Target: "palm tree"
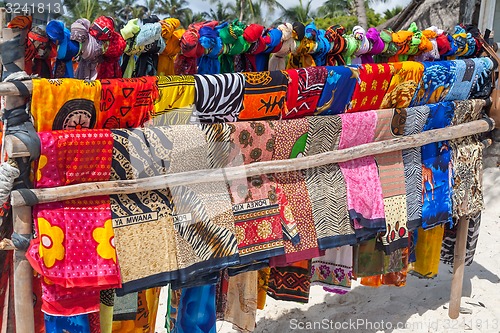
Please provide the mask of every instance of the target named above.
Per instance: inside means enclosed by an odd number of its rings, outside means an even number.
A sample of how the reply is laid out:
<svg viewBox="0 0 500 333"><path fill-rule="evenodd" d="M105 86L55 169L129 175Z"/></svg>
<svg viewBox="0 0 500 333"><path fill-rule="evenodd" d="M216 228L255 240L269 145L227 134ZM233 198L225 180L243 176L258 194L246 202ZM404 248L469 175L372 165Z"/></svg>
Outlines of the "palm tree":
<svg viewBox="0 0 500 333"><path fill-rule="evenodd" d="M326 0L318 9L318 15L325 17L334 17L342 15L348 15L352 14L354 10L353 5L351 0Z"/></svg>
<svg viewBox="0 0 500 333"><path fill-rule="evenodd" d="M186 28L191 22L193 15L192 11L189 7L188 8L189 4L187 0L158 0L157 13L160 14L165 14L169 17L174 18L178 18L181 22L182 26Z"/></svg>
<svg viewBox="0 0 500 333"><path fill-rule="evenodd" d="M210 12L205 12L205 16L210 20L218 21L221 22L234 20L236 18L235 9L234 5L230 4L224 4L219 0L216 4L216 8L215 12L214 9L210 7Z"/></svg>
<svg viewBox="0 0 500 333"><path fill-rule="evenodd" d="M399 6L396 7L392 9L388 9L383 13L386 20L388 20L397 15L403 10L403 7Z"/></svg>
<svg viewBox="0 0 500 333"><path fill-rule="evenodd" d="M299 0L299 5L288 8L283 11L283 14L280 19L282 20L297 21L305 23L314 17L314 13L311 10L311 4L312 0L308 0L306 6L304 7L302 0Z"/></svg>
<svg viewBox="0 0 500 333"><path fill-rule="evenodd" d="M365 1L363 0L354 0L354 3L356 12L358 19L358 24L366 30L368 27L368 21L366 12Z"/></svg>
<svg viewBox="0 0 500 333"><path fill-rule="evenodd" d="M66 8L69 14L68 16L63 16L62 18L67 25L71 24L79 18L85 18L92 22L94 19L103 14L103 3L99 0L64 0L63 4Z"/></svg>

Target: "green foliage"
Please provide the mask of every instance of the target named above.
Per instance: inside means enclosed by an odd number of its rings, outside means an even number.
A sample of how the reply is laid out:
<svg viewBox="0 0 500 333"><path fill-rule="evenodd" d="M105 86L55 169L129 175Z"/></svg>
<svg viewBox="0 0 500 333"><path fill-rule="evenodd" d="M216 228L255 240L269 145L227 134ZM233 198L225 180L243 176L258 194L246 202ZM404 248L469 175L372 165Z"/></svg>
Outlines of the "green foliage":
<svg viewBox="0 0 500 333"><path fill-rule="evenodd" d="M326 29L331 26L339 24L345 27L347 32L350 33L354 26L358 25L358 18L354 15L337 15L337 16L317 18L315 20L316 25L318 29ZM367 7L368 27L376 27L387 20L380 14L375 13L373 9Z"/></svg>
<svg viewBox="0 0 500 333"><path fill-rule="evenodd" d="M383 13L386 20L388 20L400 13L403 9L403 7L399 6L396 7L392 9L388 9Z"/></svg>

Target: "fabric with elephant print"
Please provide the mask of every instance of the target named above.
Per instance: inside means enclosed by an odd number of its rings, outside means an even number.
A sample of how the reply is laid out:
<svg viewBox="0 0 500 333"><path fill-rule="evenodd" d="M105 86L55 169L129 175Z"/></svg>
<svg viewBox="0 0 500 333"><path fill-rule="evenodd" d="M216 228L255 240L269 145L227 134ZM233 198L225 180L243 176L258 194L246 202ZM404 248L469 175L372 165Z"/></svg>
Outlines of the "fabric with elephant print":
<svg viewBox="0 0 500 333"><path fill-rule="evenodd" d="M101 81L87 81L65 78L63 79L33 79L33 90L31 108L31 113L34 119L34 127L37 132L68 129L68 130L96 128L97 117L100 109L101 91Z"/></svg>
<svg viewBox="0 0 500 333"><path fill-rule="evenodd" d="M443 223L452 223L452 201L451 197L453 184L452 171L451 150L448 140L428 144L421 147L422 165L422 228L427 229ZM425 125L423 129L425 131L439 128L443 128L450 125L454 114L454 104L450 101L441 103L429 105L430 111Z"/></svg>

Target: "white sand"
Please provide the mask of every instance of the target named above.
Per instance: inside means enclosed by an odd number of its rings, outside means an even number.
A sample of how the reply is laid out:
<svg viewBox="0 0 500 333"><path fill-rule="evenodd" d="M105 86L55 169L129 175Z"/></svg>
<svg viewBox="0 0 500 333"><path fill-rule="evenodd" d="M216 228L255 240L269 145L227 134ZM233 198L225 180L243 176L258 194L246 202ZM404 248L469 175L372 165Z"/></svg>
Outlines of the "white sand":
<svg viewBox="0 0 500 333"><path fill-rule="evenodd" d="M500 168L485 169L483 183L485 191L485 210L482 217L479 239L474 260L471 266L466 266L463 287L462 307L472 311L472 314L461 314L456 321L448 318L448 306L453 267L441 264L438 276L430 280L419 279L410 275L406 286L401 288L384 286L376 288L362 286L355 282L352 292L341 296L324 292L321 287L312 286L308 305L274 300L268 296L264 311L258 310L256 333L309 332L437 332L441 333L454 332L500 332L500 238ZM236 332L229 323L219 323L217 326L220 333Z"/></svg>

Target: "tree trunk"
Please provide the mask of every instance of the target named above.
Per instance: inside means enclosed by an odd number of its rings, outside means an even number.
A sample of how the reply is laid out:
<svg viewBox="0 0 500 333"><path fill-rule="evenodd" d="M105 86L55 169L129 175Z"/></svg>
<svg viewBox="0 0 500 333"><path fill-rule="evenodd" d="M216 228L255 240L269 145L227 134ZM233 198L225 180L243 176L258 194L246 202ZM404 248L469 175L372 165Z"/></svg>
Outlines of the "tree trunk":
<svg viewBox="0 0 500 333"><path fill-rule="evenodd" d="M246 0L240 0L240 8L239 21L241 22L243 21L245 6L246 8Z"/></svg>
<svg viewBox="0 0 500 333"><path fill-rule="evenodd" d="M358 25L359 25L366 30L368 27L367 17L366 13L365 2L364 0L354 0L355 4L356 12L358 19Z"/></svg>

